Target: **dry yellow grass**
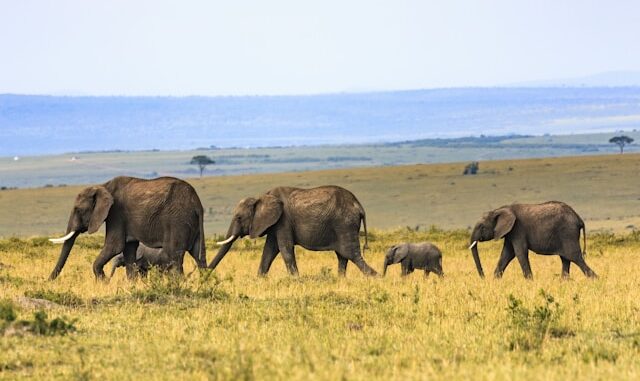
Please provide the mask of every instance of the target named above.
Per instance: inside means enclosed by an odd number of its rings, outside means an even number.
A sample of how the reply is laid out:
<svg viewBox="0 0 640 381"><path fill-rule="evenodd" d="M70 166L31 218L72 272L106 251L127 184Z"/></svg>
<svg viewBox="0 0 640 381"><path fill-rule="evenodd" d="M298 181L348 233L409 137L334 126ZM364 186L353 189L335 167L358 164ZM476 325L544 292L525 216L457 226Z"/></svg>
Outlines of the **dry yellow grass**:
<svg viewBox="0 0 640 381"><path fill-rule="evenodd" d="M479 280L466 247L466 232L412 232L405 229L393 231L374 231L367 261L380 270L385 249L394 242L432 240L443 249L446 278L425 277L419 272L401 280L397 266L384 278L364 278L351 263L346 278L335 277L337 265L334 254L297 251L301 277L288 277L281 259L277 259L267 279L256 277L262 240L240 240L208 282L201 282L205 274L194 273L185 281L172 286L166 278L153 276L147 281L128 282L121 271L109 284L95 283L90 267L100 245L99 237L81 239L60 278L54 282L45 281L60 249L40 240L0 240L0 299L16 300L23 295L39 295L71 305L47 309L49 317L64 316L76 320L77 332L66 336L3 337L0 341L0 379L310 379L457 379L510 380L591 379L624 380L640 378L640 302L637 269L640 265L638 236L593 236L590 241L591 254L587 260L601 278L591 282L572 266L572 280L561 281L559 258L531 255L534 281L524 280L516 261L510 265L503 280ZM494 267L501 246L495 242L479 246L485 267ZM520 300L531 315L523 316L509 310L509 294ZM524 349L524 344L541 332L540 344ZM560 307L548 306L540 290L553 297ZM29 318L35 310L21 306L18 317ZM534 308L551 311L549 318L535 316Z"/></svg>

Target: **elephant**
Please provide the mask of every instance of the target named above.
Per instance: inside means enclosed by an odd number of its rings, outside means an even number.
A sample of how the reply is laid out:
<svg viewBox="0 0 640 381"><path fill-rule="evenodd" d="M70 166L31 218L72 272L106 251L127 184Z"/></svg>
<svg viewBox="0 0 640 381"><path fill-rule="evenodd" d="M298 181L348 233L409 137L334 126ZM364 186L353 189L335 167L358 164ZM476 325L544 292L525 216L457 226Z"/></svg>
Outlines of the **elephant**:
<svg viewBox="0 0 640 381"><path fill-rule="evenodd" d="M491 240L505 239L501 255L494 273L495 278L501 278L507 266L513 259L517 258L525 278L532 279L532 273L528 256L529 249L540 255L559 255L562 262L562 278L568 278L571 261L575 263L587 277L594 278L598 275L586 264L584 257L586 250L586 235L585 224L578 214L567 204L557 201L550 201L540 204L515 204L504 206L486 213L475 226L471 234L469 249L472 253L476 267L480 277L484 277L476 243ZM584 236L584 250L580 249L580 233L582 229Z"/></svg>
<svg viewBox="0 0 640 381"><path fill-rule="evenodd" d="M423 269L426 277L432 271L441 277L444 276L442 268L442 255L440 250L432 243L425 242L423 243L404 243L392 246L387 252L385 256L384 265L383 276L386 275L387 267L392 264L401 263L401 275L405 276L411 273L416 269Z"/></svg>
<svg viewBox="0 0 640 381"><path fill-rule="evenodd" d="M140 243L136 251L135 264L135 269L141 276L145 277L152 266L158 267L159 269L164 270L170 265L169 257L162 255L162 248L150 248ZM123 252L114 257L112 261L112 267L110 277L111 279L118 267L123 267L126 265Z"/></svg>
<svg viewBox="0 0 640 381"><path fill-rule="evenodd" d="M134 264L137 249L140 243L152 248L162 248L162 255L167 256L169 261L168 268L174 270L179 274L183 274L182 264L185 251L189 252L201 268L206 266L206 254L203 224L203 208L195 189L185 181L171 177L162 177L150 180L124 176L118 176L100 185L85 188L77 195L68 222L65 236L49 240L63 245L59 258L49 278L55 280L62 270L77 237L84 232L92 234L106 221L106 234L103 248L93 264L93 271L96 279L105 279L103 268L106 263L119 253L123 253L129 278L135 277Z"/></svg>
<svg viewBox="0 0 640 381"><path fill-rule="evenodd" d="M365 262L361 253L359 235L361 220L364 226L365 238L364 250L368 246L365 210L352 192L338 186L323 186L307 189L283 186L274 188L257 198L251 197L242 199L236 206L224 241L217 243L222 246L208 267L214 270L230 249L235 240L246 235L255 238L266 235L266 239L257 275L263 276L267 274L276 255L281 252L288 271L292 276L298 274L294 250L294 245L299 245L309 250L318 251L335 251L338 261L338 275L345 275L348 261L352 262L366 275L377 275L376 271Z"/></svg>

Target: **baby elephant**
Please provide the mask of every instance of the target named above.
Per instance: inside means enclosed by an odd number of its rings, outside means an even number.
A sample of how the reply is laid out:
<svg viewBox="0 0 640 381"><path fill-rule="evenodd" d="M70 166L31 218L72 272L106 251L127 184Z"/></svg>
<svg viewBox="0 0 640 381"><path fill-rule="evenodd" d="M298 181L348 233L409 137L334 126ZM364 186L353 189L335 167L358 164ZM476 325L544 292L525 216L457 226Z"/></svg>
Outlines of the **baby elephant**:
<svg viewBox="0 0 640 381"><path fill-rule="evenodd" d="M444 275L442 269L442 255L440 250L433 244L425 242L426 243L405 243L393 246L388 251L385 257L383 275L386 275L387 267L392 264L401 263L402 277L411 273L416 269L423 269L427 277L431 271L442 277Z"/></svg>
<svg viewBox="0 0 640 381"><path fill-rule="evenodd" d="M161 255L161 248L150 248L141 244L137 247L135 262L134 262L136 270L141 276L146 276L149 270L152 266L156 266L163 270L169 266L170 262L169 257ZM125 267L125 261L124 254L120 253L112 259L112 268L110 277L112 277L118 267Z"/></svg>

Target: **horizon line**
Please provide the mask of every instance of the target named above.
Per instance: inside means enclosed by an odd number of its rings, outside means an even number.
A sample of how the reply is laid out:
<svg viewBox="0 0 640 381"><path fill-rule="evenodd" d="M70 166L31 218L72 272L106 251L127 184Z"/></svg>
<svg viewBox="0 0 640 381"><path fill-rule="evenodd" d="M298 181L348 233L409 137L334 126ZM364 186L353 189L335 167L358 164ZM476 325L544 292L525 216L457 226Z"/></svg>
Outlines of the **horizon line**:
<svg viewBox="0 0 640 381"><path fill-rule="evenodd" d="M307 97L345 95L378 94L389 93L405 93L427 91L463 90L502 89L508 90L527 89L619 89L640 88L640 84L620 85L565 85L561 84L553 85L528 85L524 84L520 85L514 85L478 86L459 86L424 88L415 88L380 90L350 90L330 92L306 93L276 94L220 94L216 95L212 94L208 95L202 94L177 95L165 94L106 94L40 93L28 93L0 92L0 96L33 97L86 98L240 98L263 97Z"/></svg>

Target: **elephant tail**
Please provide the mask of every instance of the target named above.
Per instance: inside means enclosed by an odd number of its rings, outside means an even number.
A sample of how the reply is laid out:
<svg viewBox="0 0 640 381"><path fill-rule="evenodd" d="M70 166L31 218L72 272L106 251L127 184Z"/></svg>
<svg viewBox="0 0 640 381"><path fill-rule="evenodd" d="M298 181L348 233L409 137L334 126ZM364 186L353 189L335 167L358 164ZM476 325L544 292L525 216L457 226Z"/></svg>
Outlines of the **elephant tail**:
<svg viewBox="0 0 640 381"><path fill-rule="evenodd" d="M361 219L363 223L364 231L365 243L363 247L362 253L364 256L365 250L367 250L369 248L368 243L368 236L366 219L366 215L363 209L361 212Z"/></svg>
<svg viewBox="0 0 640 381"><path fill-rule="evenodd" d="M587 237L586 228L584 222L581 221L581 227L580 227L583 233L583 248L582 253L583 257L586 256L587 252L586 253L587 247Z"/></svg>
<svg viewBox="0 0 640 381"><path fill-rule="evenodd" d="M206 244L204 235L203 216L204 212L201 210L198 214L198 234L193 244L193 246L190 252L193 254L194 259L196 259L198 267L203 268L207 267L206 258Z"/></svg>
<svg viewBox="0 0 640 381"><path fill-rule="evenodd" d="M358 207L360 216L360 220L362 221L364 230L365 243L362 249L362 255L364 255L365 251L369 248L368 243L368 236L366 218L366 213L362 205L359 201L355 196L353 196L355 200L356 206Z"/></svg>
<svg viewBox="0 0 640 381"><path fill-rule="evenodd" d="M585 257L587 256L587 228L585 228L584 223L580 217L578 217L578 231L582 230L583 243L582 246L582 256Z"/></svg>

